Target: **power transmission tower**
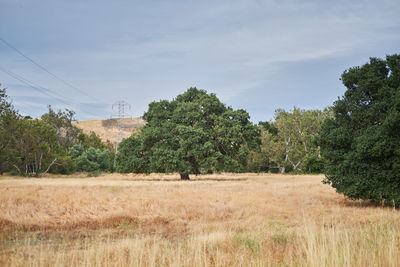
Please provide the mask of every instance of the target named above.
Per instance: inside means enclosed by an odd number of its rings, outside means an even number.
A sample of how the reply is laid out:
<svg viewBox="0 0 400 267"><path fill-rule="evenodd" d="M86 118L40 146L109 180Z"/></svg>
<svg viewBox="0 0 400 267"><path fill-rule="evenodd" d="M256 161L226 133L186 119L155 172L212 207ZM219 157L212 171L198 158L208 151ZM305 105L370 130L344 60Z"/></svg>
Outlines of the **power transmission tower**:
<svg viewBox="0 0 400 267"><path fill-rule="evenodd" d="M131 105L128 103L124 101L117 101L112 105L112 109L117 111L118 113L111 117L116 117L117 121L118 129L116 144L115 150L115 154L117 154L119 145L122 140L122 127L121 119L125 118L126 114L125 112L128 107L130 111L131 109ZM114 168L116 163L115 158L114 159Z"/></svg>

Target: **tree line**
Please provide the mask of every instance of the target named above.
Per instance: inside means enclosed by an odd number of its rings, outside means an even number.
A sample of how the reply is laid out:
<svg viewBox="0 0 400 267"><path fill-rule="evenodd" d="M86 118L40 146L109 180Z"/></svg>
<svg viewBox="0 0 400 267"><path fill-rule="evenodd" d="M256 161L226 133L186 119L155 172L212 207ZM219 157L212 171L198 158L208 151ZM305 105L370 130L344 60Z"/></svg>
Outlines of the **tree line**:
<svg viewBox="0 0 400 267"><path fill-rule="evenodd" d="M276 110L274 120L252 124L248 113L242 109L235 110L221 102L216 95L196 88L191 88L170 101L164 100L150 103L143 117L147 123L142 129L120 143L117 155L113 154L114 148L110 142L103 143L95 133L87 135L72 124L75 113L70 110L56 112L52 108L39 119L24 119L13 107L7 97L5 89L0 90L0 172L11 171L23 175L39 176L48 172L61 173L70 173L74 171L110 171L144 173L157 172L166 173L175 172L180 173L182 179L189 179L190 174L221 172L271 172L326 173L325 183L332 185L337 191L353 199L368 199L400 206L400 55L387 55L386 59L372 58L364 65L347 69L340 77L346 89L345 95L335 101L332 107L322 110L305 110L295 107L289 111L281 109Z"/></svg>
<svg viewBox="0 0 400 267"><path fill-rule="evenodd" d="M295 107L291 112L280 109L276 111L274 121L253 124L249 119L249 115L244 109L235 110L224 104L213 94L209 94L204 90L189 88L188 90L171 101L164 100L151 103L143 118L148 122L139 132L124 140L119 146L119 152L116 156L116 171L121 172L147 173L152 172L177 172L181 174L182 179L189 179L189 174L194 174L220 172L263 172L274 171L282 173L289 172L300 172L319 173L323 171L324 163L317 140L318 133L324 120L330 116L330 110L303 110Z"/></svg>
<svg viewBox="0 0 400 267"><path fill-rule="evenodd" d="M104 143L93 131L88 135L72 124L75 114L73 110L56 111L49 105L47 113L43 114L39 120L21 116L11 103L4 88L0 90L0 173L9 172L27 176L41 176L48 172L68 174L77 171L108 171L145 173L156 172L179 172L183 179L188 179L190 174L196 174L218 172L263 172L274 171L283 173L288 172L322 172L323 162L315 138L323 120L329 115L329 111L294 109L290 111L280 109L276 111L274 121L253 124L249 119L249 114L244 110L235 110L221 102L215 94L209 94L204 90L191 88L171 101L164 100L150 103L148 110L143 117L147 122L145 126L130 137L120 143L117 156L114 145L108 141Z"/></svg>
<svg viewBox="0 0 400 267"><path fill-rule="evenodd" d="M42 176L49 172L54 173L69 174L75 171L113 171L114 150L113 145L109 142L103 142L93 131L88 135L72 124L75 114L72 110L56 111L49 105L48 112L42 115L40 119L33 119L29 117L23 117L15 109L8 98L5 89L0 89L0 173L9 172L24 176Z"/></svg>

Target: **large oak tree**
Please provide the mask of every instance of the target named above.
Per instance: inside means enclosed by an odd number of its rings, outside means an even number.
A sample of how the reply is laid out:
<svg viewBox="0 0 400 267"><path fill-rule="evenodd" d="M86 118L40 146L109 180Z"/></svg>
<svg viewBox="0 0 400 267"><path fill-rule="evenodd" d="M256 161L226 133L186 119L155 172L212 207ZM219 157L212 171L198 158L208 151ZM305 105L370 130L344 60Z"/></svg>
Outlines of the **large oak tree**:
<svg viewBox="0 0 400 267"><path fill-rule="evenodd" d="M343 97L335 102L333 108L334 118L326 120L321 130L321 152L327 161L326 176L325 182L330 184L339 192L353 199L370 199L384 202L389 201L393 204L400 205L400 55L387 56L385 60L371 57L370 62L360 67L351 68L342 74L342 80L347 89Z"/></svg>
<svg viewBox="0 0 400 267"><path fill-rule="evenodd" d="M249 121L249 115L244 109L234 110L224 104L213 94L209 94L205 91L190 87L184 94L179 95L171 101L164 100L150 103L148 110L143 117L147 123L138 135L130 137L121 143L117 157L117 171L126 172L158 172L165 173L176 172L180 173L182 179L189 179L189 174L211 173L217 171L227 171L238 172L246 169L247 159L250 148L259 145L259 129Z"/></svg>

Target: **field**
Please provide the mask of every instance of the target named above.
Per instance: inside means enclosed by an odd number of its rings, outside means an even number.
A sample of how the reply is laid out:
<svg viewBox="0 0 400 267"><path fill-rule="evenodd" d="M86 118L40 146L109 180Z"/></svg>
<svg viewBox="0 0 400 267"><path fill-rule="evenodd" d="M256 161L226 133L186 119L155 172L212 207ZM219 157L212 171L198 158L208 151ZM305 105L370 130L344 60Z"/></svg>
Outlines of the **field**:
<svg viewBox="0 0 400 267"><path fill-rule="evenodd" d="M0 266L235 266L398 266L400 262L400 218L398 210L391 207L384 207L367 202L349 200L338 194L330 186L320 183L324 176L310 175L242 174L226 174L193 176L191 181L180 181L178 175L129 175L111 174L87 179L84 175L73 177L49 177L44 179L0 177Z"/></svg>

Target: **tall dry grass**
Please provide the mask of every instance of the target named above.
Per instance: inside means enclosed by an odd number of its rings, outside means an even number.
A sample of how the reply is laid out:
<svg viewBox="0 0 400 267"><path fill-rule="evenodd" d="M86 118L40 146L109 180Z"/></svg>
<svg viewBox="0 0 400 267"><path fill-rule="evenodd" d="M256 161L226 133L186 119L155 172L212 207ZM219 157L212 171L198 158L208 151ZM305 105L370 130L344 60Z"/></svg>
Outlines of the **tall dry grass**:
<svg viewBox="0 0 400 267"><path fill-rule="evenodd" d="M190 182L180 181L177 175L108 175L95 178L74 178L16 179L4 177L0 182L0 265L9 266L176 266L397 266L400 262L399 244L400 217L397 210L387 207L376 206L370 203L350 201L337 194L329 186L321 184L322 176L263 175L247 174L223 174L194 177Z"/></svg>

